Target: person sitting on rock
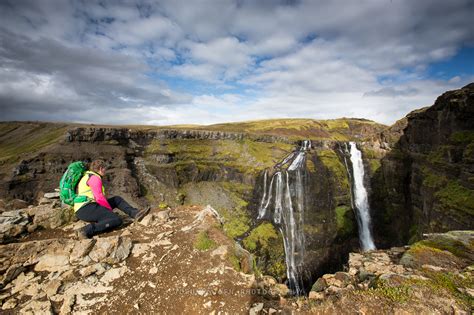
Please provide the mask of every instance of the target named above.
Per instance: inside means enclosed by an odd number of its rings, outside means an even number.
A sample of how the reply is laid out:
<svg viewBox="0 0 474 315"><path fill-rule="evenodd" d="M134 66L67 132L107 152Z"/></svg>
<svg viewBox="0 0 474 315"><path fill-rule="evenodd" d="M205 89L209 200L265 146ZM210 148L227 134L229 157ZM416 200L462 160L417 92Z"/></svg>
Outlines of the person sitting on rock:
<svg viewBox="0 0 474 315"><path fill-rule="evenodd" d="M106 163L102 160L94 160L90 165L89 169L80 180L77 189L77 196L74 201L74 210L77 218L84 221L89 222L89 224L78 230L78 238L90 238L95 235L105 231L110 230L122 224L122 220L117 214L113 212L113 208L118 208L136 221L142 219L149 211L149 207L140 211L130 205L120 196L116 196L106 199L104 187L102 182L102 178L106 172Z"/></svg>

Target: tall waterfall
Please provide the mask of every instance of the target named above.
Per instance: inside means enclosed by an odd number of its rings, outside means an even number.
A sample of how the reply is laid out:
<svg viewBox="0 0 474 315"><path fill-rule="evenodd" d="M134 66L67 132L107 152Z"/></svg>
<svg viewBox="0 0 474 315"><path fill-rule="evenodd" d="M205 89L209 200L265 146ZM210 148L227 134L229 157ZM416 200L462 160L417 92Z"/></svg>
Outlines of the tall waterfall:
<svg viewBox="0 0 474 315"><path fill-rule="evenodd" d="M311 147L311 142L307 140L303 142L301 147L289 155L274 167L276 171L271 177L268 185L268 170L264 172L263 195L259 209L258 219L265 218L272 221L279 229L283 237L287 270L288 287L296 294L299 295L304 293L302 277L302 273L305 243L303 228L304 222L304 203L305 199L303 179L306 161L306 153Z"/></svg>
<svg viewBox="0 0 474 315"><path fill-rule="evenodd" d="M364 185L364 169L361 152L357 147L355 142L350 142L350 158L353 168L353 185L354 202L357 213L357 218L359 230L359 237L361 245L363 251L375 249L375 247L371 233L370 226L370 211L367 191Z"/></svg>

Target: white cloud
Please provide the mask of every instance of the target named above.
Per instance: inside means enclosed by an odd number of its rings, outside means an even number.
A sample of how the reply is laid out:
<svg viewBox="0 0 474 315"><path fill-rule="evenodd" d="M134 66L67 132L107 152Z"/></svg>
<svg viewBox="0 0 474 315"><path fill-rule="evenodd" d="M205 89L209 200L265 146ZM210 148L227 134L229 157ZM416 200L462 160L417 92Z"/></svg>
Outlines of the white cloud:
<svg viewBox="0 0 474 315"><path fill-rule="evenodd" d="M3 119L84 120L91 119L106 123L200 123L280 117L334 118L344 116L366 117L390 123L417 107L432 104L437 96L445 90L459 87L473 79L460 73L442 81L427 75L430 63L446 60L455 55L462 45L474 44L474 30L471 20L474 13L474 4L471 0L393 1L364 0L359 2L342 0L324 1L311 0L291 1L204 0L198 2L179 0L124 2L110 1L33 1L19 0L0 2L0 106L6 113ZM189 86L191 90L178 92L173 90L173 80L166 82L163 76L184 82L181 88ZM87 116L74 110L79 107L86 108ZM106 115L113 110L116 115Z"/></svg>

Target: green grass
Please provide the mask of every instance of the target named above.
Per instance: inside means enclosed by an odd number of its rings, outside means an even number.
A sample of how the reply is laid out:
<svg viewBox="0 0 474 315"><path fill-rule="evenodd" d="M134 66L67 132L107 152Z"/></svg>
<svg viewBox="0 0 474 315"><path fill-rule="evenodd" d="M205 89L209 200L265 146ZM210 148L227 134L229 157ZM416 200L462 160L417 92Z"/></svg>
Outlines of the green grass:
<svg viewBox="0 0 474 315"><path fill-rule="evenodd" d="M390 286L387 282L382 280L378 280L375 288L369 289L369 291L378 296L383 297L393 302L402 304L408 302L411 298L411 289L408 285L402 284L398 286Z"/></svg>
<svg viewBox="0 0 474 315"><path fill-rule="evenodd" d="M294 140L309 139L323 139L345 141L357 139L354 135L364 133L368 129L374 132L380 131L386 128L386 126L367 120L362 119L340 118L342 119L323 120L301 119L276 119L219 124L206 126L198 126L194 129L223 131L232 132L239 132L255 134L263 134L279 136L283 136Z"/></svg>
<svg viewBox="0 0 474 315"><path fill-rule="evenodd" d="M213 167L217 169L219 165L235 169L243 173L255 175L264 169L273 166L284 156L294 149L293 144L281 143L274 143L258 142L246 139L244 140L210 140L188 139L168 139L164 140L154 140L147 148L145 153L148 155L153 154L172 154L177 162L168 164L167 166L174 167L186 167L189 163L193 163L204 168Z"/></svg>
<svg viewBox="0 0 474 315"><path fill-rule="evenodd" d="M201 251L205 251L216 248L217 244L211 239L210 238L207 231L203 231L198 234L194 243L194 248Z"/></svg>
<svg viewBox="0 0 474 315"><path fill-rule="evenodd" d="M240 236L246 233L250 228L250 219L248 214L246 210L242 208L236 208L232 210L221 210L220 212L224 219L223 229L225 234L231 238L235 238Z"/></svg>
<svg viewBox="0 0 474 315"><path fill-rule="evenodd" d="M392 303L400 304L404 304L410 301L412 297L412 290L408 284L402 284L398 286L392 286L384 280L378 279L375 283L374 287L369 288L368 290L359 290L353 291L354 294L359 295L366 295L383 299L387 300Z"/></svg>
<svg viewBox="0 0 474 315"><path fill-rule="evenodd" d="M445 272L425 271L423 275L430 280L425 280L411 279L407 281L409 285L423 287L432 291L436 294L438 294L443 291L451 296L460 303L472 308L474 305L474 299L459 288L471 288L474 286L474 282L472 276L466 274L462 277L451 272Z"/></svg>
<svg viewBox="0 0 474 315"><path fill-rule="evenodd" d="M0 164L12 164L29 155L36 152L49 145L57 142L64 136L67 129L66 125L39 123L0 123L0 152L2 152L0 158Z"/></svg>
<svg viewBox="0 0 474 315"><path fill-rule="evenodd" d="M255 251L259 247L268 247L270 239L277 239L278 237L277 231L276 231L271 223L263 223L256 228L252 230L252 231L248 237L244 239L243 243L246 249L251 251Z"/></svg>

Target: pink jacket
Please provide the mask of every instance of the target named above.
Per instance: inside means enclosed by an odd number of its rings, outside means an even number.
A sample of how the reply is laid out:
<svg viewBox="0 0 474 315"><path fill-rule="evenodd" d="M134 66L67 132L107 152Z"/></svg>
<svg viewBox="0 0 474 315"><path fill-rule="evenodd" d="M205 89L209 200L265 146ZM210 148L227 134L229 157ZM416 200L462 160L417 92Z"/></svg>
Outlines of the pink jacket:
<svg viewBox="0 0 474 315"><path fill-rule="evenodd" d="M94 175L88 179L87 184L90 187L95 199L95 202L104 207L112 211L112 208L102 192L102 188L103 186L101 177Z"/></svg>

